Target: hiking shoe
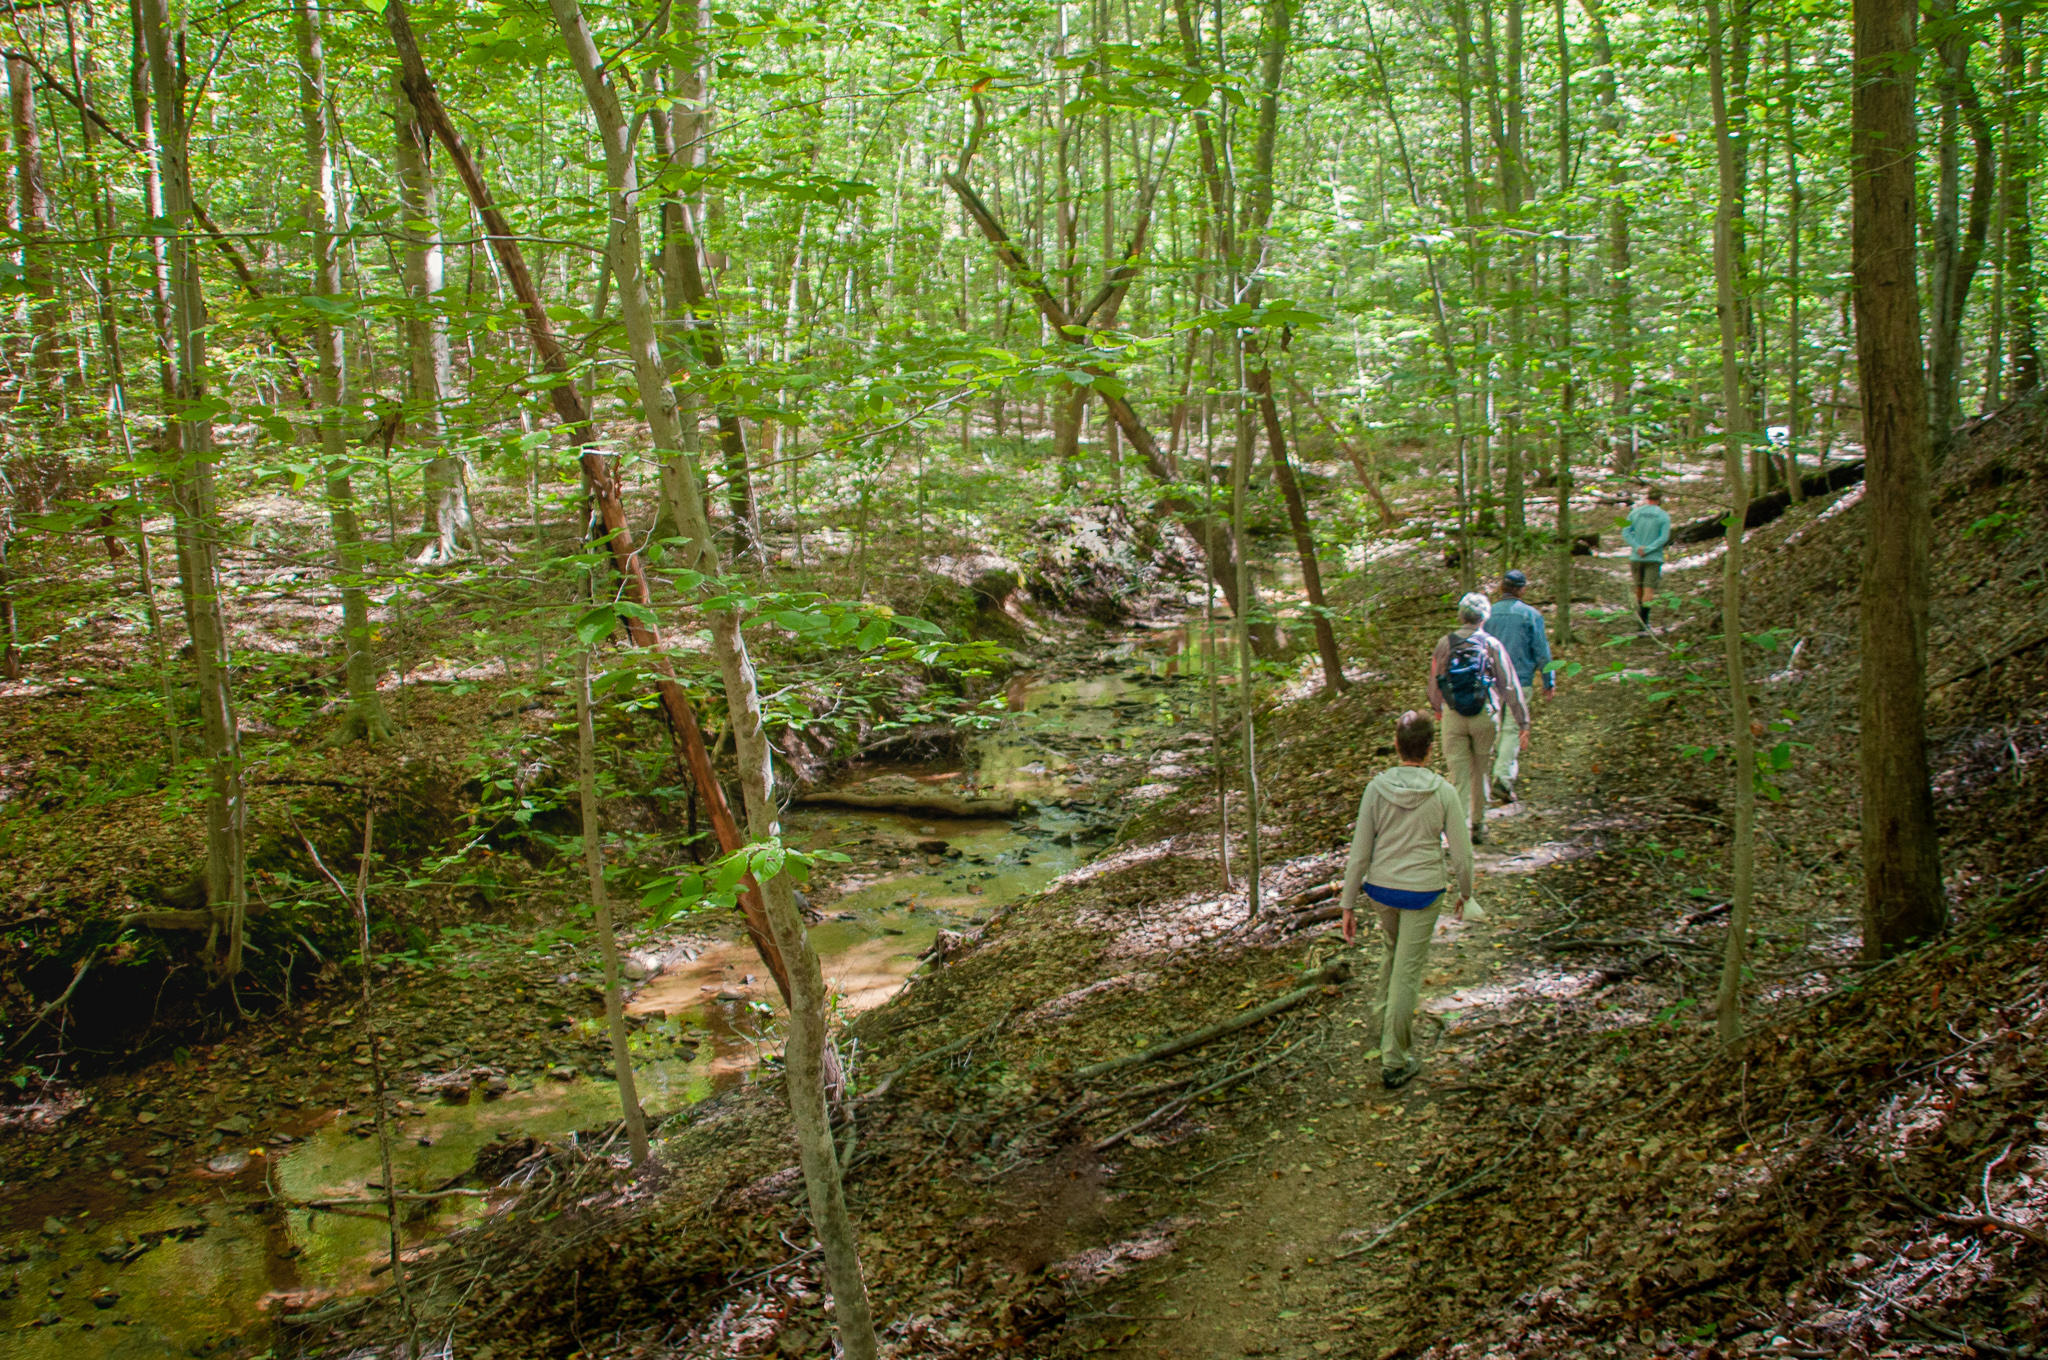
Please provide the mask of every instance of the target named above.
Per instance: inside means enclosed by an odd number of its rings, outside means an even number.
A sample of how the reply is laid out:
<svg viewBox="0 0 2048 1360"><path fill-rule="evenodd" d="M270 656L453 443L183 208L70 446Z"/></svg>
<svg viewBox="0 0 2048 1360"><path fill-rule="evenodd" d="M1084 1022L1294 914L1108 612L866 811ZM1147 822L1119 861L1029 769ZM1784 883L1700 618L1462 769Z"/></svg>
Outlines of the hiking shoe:
<svg viewBox="0 0 2048 1360"><path fill-rule="evenodd" d="M1487 842L1484 825L1474 825L1471 830L1471 843L1476 846L1483 845Z"/></svg>
<svg viewBox="0 0 2048 1360"><path fill-rule="evenodd" d="M1411 1055L1404 1067L1396 1069L1387 1068L1382 1070L1383 1087L1388 1090L1397 1090L1406 1085L1419 1073L1421 1065L1419 1059Z"/></svg>
<svg viewBox="0 0 2048 1360"><path fill-rule="evenodd" d="M1496 799L1505 804L1512 804L1515 800L1515 794L1512 786L1508 781L1496 776L1492 781L1492 791Z"/></svg>

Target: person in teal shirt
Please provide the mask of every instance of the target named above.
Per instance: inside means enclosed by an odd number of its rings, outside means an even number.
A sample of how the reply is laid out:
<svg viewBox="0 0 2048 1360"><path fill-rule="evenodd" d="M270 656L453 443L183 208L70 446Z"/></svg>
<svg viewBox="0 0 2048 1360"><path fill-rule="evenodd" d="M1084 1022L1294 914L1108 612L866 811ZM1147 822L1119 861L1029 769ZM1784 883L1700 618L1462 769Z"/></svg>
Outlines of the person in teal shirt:
<svg viewBox="0 0 2048 1360"><path fill-rule="evenodd" d="M1506 572L1501 584L1502 598L1492 606L1485 629L1501 643L1513 666L1526 701L1532 693L1550 697L1556 684L1543 615L1522 599L1529 580L1524 572L1517 569ZM1494 793L1503 803L1518 802L1517 782L1519 774L1520 729L1513 711L1504 707L1494 748L1492 779ZM1543 684L1540 692L1535 685L1539 675Z"/></svg>
<svg viewBox="0 0 2048 1360"><path fill-rule="evenodd" d="M1652 486L1646 490L1644 501L1631 509L1622 537L1631 548L1630 559L1639 624L1643 632L1649 632L1649 602L1660 582L1665 547L1671 537L1672 528L1670 516L1662 507L1663 494L1660 487Z"/></svg>

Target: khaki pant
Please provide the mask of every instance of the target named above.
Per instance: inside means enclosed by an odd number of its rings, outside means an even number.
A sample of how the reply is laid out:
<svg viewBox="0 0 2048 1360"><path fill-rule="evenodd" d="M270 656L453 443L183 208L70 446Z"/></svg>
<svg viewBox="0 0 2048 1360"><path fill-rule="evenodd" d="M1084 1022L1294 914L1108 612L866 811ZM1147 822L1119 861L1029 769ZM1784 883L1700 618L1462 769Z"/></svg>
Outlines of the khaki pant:
<svg viewBox="0 0 2048 1360"><path fill-rule="evenodd" d="M1444 750L1450 781L1457 790L1461 803L1468 809L1470 825L1476 829L1484 826L1488 794L1488 775L1491 769L1497 724L1491 711L1469 718L1446 706L1442 728Z"/></svg>
<svg viewBox="0 0 2048 1360"><path fill-rule="evenodd" d="M1385 947L1371 1013L1372 1021L1380 1027L1381 1066L1388 1071L1400 1071L1407 1066L1413 1041L1413 1019L1431 942L1441 910L1441 897L1438 904L1419 910L1399 909L1376 904Z"/></svg>
<svg viewBox="0 0 2048 1360"><path fill-rule="evenodd" d="M1492 768L1492 778L1503 781L1512 787L1519 774L1519 740L1521 728L1512 710L1504 710L1499 716ZM1533 688L1524 694L1526 700L1533 692Z"/></svg>

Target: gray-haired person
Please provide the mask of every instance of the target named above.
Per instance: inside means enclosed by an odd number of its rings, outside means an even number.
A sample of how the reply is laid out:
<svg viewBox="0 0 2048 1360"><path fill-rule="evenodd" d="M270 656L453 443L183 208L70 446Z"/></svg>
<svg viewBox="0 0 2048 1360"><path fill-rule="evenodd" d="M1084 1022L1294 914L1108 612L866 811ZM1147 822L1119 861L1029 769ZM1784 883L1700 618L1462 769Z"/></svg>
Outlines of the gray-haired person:
<svg viewBox="0 0 2048 1360"><path fill-rule="evenodd" d="M1379 1030L1383 1085L1391 1090L1406 1084L1421 1067L1411 1050L1413 1017L1443 895L1455 877L1457 895L1454 916L1462 920L1473 882L1473 856L1465 825L1464 804L1450 784L1426 766L1435 730L1429 717L1411 710L1400 717L1394 737L1400 764L1377 775L1363 793L1345 873L1341 900L1344 939L1356 939L1355 913L1361 890L1376 910L1384 944L1372 1020Z"/></svg>
<svg viewBox="0 0 2048 1360"><path fill-rule="evenodd" d="M1470 592L1459 600L1460 627L1439 640L1434 650L1428 690L1431 708L1442 726L1446 764L1463 806L1469 810L1471 842L1485 843L1485 818L1492 753L1499 726L1497 714L1509 713L1519 727L1518 750L1528 749L1530 715L1512 662L1501 644L1483 629L1491 609L1484 593Z"/></svg>

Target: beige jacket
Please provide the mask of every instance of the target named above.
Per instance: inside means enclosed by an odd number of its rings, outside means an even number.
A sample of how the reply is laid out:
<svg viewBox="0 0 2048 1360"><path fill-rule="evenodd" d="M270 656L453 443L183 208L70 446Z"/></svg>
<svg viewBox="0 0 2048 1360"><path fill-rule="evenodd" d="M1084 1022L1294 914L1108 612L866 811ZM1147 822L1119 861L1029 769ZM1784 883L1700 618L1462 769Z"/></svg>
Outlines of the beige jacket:
<svg viewBox="0 0 2048 1360"><path fill-rule="evenodd" d="M1454 786L1434 772L1424 767L1401 765L1382 772L1370 782L1363 794L1344 878L1341 906L1353 911L1363 883L1407 891L1436 891L1446 888L1454 875L1458 898L1470 897L1473 884L1473 852L1464 810ZM1445 845L1447 839L1449 864L1447 873Z"/></svg>

